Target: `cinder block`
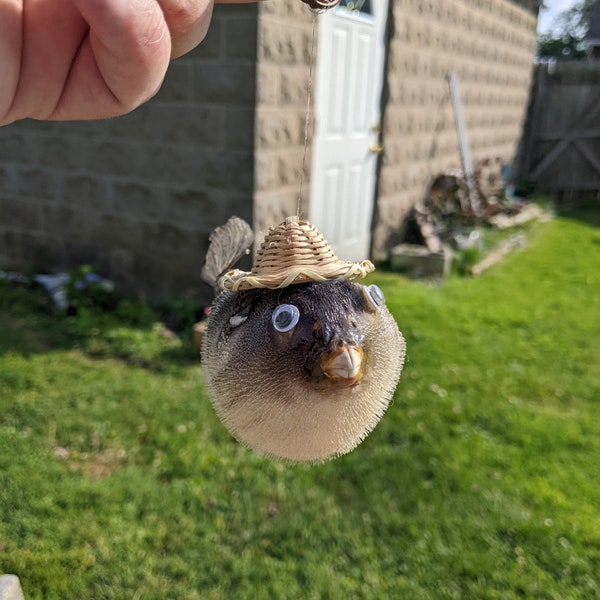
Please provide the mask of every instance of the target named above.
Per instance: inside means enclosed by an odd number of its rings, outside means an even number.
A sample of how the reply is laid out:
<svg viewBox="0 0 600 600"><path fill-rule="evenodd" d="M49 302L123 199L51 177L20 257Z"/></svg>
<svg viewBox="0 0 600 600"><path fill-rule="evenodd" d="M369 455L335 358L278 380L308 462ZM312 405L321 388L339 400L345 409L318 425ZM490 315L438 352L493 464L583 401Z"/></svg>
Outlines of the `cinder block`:
<svg viewBox="0 0 600 600"><path fill-rule="evenodd" d="M18 238L17 245L22 260L27 266L29 271L50 269L63 266L63 263L65 246L62 240L57 241L53 236L45 232L22 232Z"/></svg>
<svg viewBox="0 0 600 600"><path fill-rule="evenodd" d="M190 147L175 145L156 145L151 150L147 149L141 153L138 168L130 174L150 182L159 182L168 184L174 181L179 182L195 182L199 179L201 180L204 173L204 152L196 152L192 155Z"/></svg>
<svg viewBox="0 0 600 600"><path fill-rule="evenodd" d="M279 187L279 182L277 170L277 164L272 152L266 151L258 152L255 159L255 187L256 191L261 191L270 190Z"/></svg>
<svg viewBox="0 0 600 600"><path fill-rule="evenodd" d="M302 67L294 69L287 69L281 72L281 82L280 95L281 105L286 107L297 106L302 108L306 106L307 98L307 81L308 73L303 65Z"/></svg>
<svg viewBox="0 0 600 600"><path fill-rule="evenodd" d="M89 235L93 243L98 246L100 252L104 247L120 246L126 248L138 248L140 252L147 250L142 244L142 232L143 226L136 220L127 219L120 215L116 214L101 214L96 217Z"/></svg>
<svg viewBox="0 0 600 600"><path fill-rule="evenodd" d="M221 103L237 106L242 105L253 105L255 97L255 83L256 71L254 63L201 63L192 65L194 77L194 101L198 102Z"/></svg>
<svg viewBox="0 0 600 600"><path fill-rule="evenodd" d="M31 136L28 131L24 131L12 125L8 125L0 128L0 162L17 163L30 161L35 146L31 141Z"/></svg>
<svg viewBox="0 0 600 600"><path fill-rule="evenodd" d="M253 108L231 108L227 110L223 134L220 140L222 146L238 151L246 149L253 153L254 147L254 112Z"/></svg>
<svg viewBox="0 0 600 600"><path fill-rule="evenodd" d="M159 91L155 97L155 102L190 102L193 96L192 77L191 68L189 62L181 61L175 61L170 64L163 83Z"/></svg>
<svg viewBox="0 0 600 600"><path fill-rule="evenodd" d="M28 229L35 230L39 228L39 212L40 208L37 202L18 199L0 194L0 221L3 225L12 227L18 230L26 230Z"/></svg>
<svg viewBox="0 0 600 600"><path fill-rule="evenodd" d="M166 222L161 223L149 223L142 226L142 244L147 250L151 254L158 256L167 256L170 258L182 254L182 249L188 245L189 241L190 231ZM184 260L185 256L180 257Z"/></svg>
<svg viewBox="0 0 600 600"><path fill-rule="evenodd" d="M254 161L253 153L249 150L244 151L224 150L217 152L204 152L197 157L193 166L193 170L185 179L190 185L229 192L245 192L250 199L253 187Z"/></svg>
<svg viewBox="0 0 600 600"><path fill-rule="evenodd" d="M445 249L441 252L431 252L426 247L408 244L402 244L394 247L390 251L390 266L394 269L415 277L444 276L449 273L451 264L452 254L449 250Z"/></svg>
<svg viewBox="0 0 600 600"><path fill-rule="evenodd" d="M258 53L259 61L263 60L269 63L275 63L281 65L304 64L304 45L303 33L301 30L288 27L282 27L280 23L273 21L264 24L260 31L258 38Z"/></svg>
<svg viewBox="0 0 600 600"><path fill-rule="evenodd" d="M91 214L85 209L80 210L67 206L55 206L47 205L40 207L40 229L52 235L69 239L85 239L92 228L97 218L97 214Z"/></svg>
<svg viewBox="0 0 600 600"><path fill-rule="evenodd" d="M280 83L281 69L272 65L259 64L257 67L256 86L256 91L257 95L256 100L257 104L264 106L275 106L278 104L280 95Z"/></svg>
<svg viewBox="0 0 600 600"><path fill-rule="evenodd" d="M104 140L112 139L119 140L123 139L136 140L147 140L149 135L145 126L147 120L146 111L148 106L147 104L125 115L104 120L92 121L75 122L77 136L73 136L69 141L71 143L87 144L91 141L98 142Z"/></svg>
<svg viewBox="0 0 600 600"><path fill-rule="evenodd" d="M287 147L301 144L301 128L299 125L298 115L289 111L264 109L258 111L255 128L255 134L259 148L272 149Z"/></svg>
<svg viewBox="0 0 600 600"><path fill-rule="evenodd" d="M61 197L64 202L68 205L82 209L103 210L106 206L109 192L107 186L107 179L100 177L79 173L74 175L69 174L64 178Z"/></svg>
<svg viewBox="0 0 600 600"><path fill-rule="evenodd" d="M6 228L2 227L0 230L0 262L3 266L14 267L21 257L20 235L13 228Z"/></svg>
<svg viewBox="0 0 600 600"><path fill-rule="evenodd" d="M115 175L128 176L136 172L141 157L148 152L148 148L135 142L131 142L124 140L111 140L109 141L92 142L88 143L89 153L86 159L77 161L77 168L84 166L89 170L95 173ZM75 151L77 147L71 143L70 147Z"/></svg>
<svg viewBox="0 0 600 600"><path fill-rule="evenodd" d="M16 183L17 179L16 170L13 165L5 164L0 164L0 194L4 194L16 191L17 186Z"/></svg>
<svg viewBox="0 0 600 600"><path fill-rule="evenodd" d="M203 224L206 220L214 218L215 213L220 213L219 200L205 188L181 187L166 190L165 207L165 217L168 216L170 222L188 227L192 226L197 227Z"/></svg>
<svg viewBox="0 0 600 600"><path fill-rule="evenodd" d="M62 131L58 126L52 135L45 135L35 136L35 142L39 155L37 162L42 166L61 169L75 170L81 168L82 164L88 156L89 144L89 140L81 139L70 139L66 143L65 136L71 135L77 131L76 124L71 123L71 128L65 127ZM27 162L32 159L28 157L28 160L23 162ZM62 123L56 125L67 125Z"/></svg>
<svg viewBox="0 0 600 600"><path fill-rule="evenodd" d="M154 185L151 186L145 183L132 181L115 181L112 185L112 208L118 214L122 214L145 221L157 220L163 216L165 212L164 199L161 188Z"/></svg>
<svg viewBox="0 0 600 600"><path fill-rule="evenodd" d="M225 56L230 59L236 59L242 62L254 62L256 57L256 47L258 31L258 22L254 13L253 15L233 17L223 19L222 24L225 38L227 43L224 45L225 51Z"/></svg>
<svg viewBox="0 0 600 600"><path fill-rule="evenodd" d="M108 249L107 262L108 260L108 270L106 274L112 281L116 282L131 281L132 277L133 267L135 259L135 253L136 252L119 247L112 247Z"/></svg>
<svg viewBox="0 0 600 600"><path fill-rule="evenodd" d="M60 185L59 180L60 178L57 172L38 167L20 166L15 169L16 173L16 189L19 195L26 197L49 200L57 197L59 193L59 189Z"/></svg>

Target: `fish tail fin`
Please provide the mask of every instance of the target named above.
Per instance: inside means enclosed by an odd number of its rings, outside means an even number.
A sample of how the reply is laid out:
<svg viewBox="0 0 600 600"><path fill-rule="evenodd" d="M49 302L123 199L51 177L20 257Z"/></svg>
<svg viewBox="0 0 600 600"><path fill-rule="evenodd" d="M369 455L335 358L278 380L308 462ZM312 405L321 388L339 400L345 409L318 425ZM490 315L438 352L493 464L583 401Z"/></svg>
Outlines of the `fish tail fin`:
<svg viewBox="0 0 600 600"><path fill-rule="evenodd" d="M208 248L204 265L201 271L201 279L212 286L216 287L218 278L225 272L231 269L234 264L247 254L254 241L254 235L250 226L243 220L233 215L224 225L216 228L210 236Z"/></svg>

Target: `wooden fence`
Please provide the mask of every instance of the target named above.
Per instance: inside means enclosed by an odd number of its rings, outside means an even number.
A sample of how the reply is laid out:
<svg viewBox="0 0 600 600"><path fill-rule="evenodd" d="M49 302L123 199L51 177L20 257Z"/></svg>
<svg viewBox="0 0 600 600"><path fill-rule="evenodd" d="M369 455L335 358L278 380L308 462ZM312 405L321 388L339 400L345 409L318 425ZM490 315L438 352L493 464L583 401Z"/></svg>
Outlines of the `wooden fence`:
<svg viewBox="0 0 600 600"><path fill-rule="evenodd" d="M553 197L559 202L568 203L592 199L600 200L600 62L565 62L538 65L536 69L529 112L519 155L515 167L517 178L531 182L537 190Z"/></svg>

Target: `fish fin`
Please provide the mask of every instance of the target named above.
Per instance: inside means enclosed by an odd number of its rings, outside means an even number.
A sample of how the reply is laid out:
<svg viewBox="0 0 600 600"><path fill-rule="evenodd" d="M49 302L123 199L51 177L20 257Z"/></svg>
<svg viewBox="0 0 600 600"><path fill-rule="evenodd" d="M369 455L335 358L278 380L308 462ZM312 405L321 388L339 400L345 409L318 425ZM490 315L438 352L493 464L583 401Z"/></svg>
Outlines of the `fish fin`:
<svg viewBox="0 0 600 600"><path fill-rule="evenodd" d="M201 279L211 286L215 286L218 279L223 273L227 271L247 253L254 241L254 235L250 226L243 220L233 215L224 225L216 228L210 236L205 262L201 272Z"/></svg>

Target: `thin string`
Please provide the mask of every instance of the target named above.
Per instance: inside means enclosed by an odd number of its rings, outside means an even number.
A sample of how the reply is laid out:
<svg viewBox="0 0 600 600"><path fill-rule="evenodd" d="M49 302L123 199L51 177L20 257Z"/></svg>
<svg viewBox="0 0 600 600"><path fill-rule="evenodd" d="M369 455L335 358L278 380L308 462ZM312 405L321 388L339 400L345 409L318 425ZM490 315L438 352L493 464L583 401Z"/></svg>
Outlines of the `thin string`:
<svg viewBox="0 0 600 600"><path fill-rule="evenodd" d="M307 88L307 99L305 119L304 140L303 156L302 158L300 179L296 213L299 218L300 216L304 179L305 177L305 169L309 135L310 115L312 92L313 66L314 65L316 28L317 16L317 11L313 11L312 32L309 73Z"/></svg>

